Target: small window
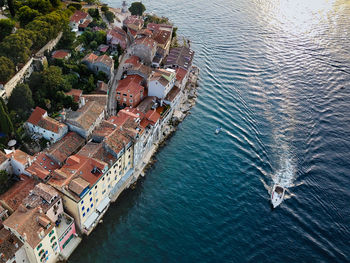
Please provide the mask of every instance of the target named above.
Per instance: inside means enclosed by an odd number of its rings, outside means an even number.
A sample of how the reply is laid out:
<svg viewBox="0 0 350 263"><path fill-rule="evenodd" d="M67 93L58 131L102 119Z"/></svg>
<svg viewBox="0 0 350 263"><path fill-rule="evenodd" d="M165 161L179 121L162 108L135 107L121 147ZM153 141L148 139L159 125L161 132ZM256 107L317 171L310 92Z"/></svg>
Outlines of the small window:
<svg viewBox="0 0 350 263"><path fill-rule="evenodd" d="M83 214L83 217L85 217L85 211Z"/></svg>
<svg viewBox="0 0 350 263"><path fill-rule="evenodd" d="M92 202L92 196L90 199L90 202Z"/></svg>
<svg viewBox="0 0 350 263"><path fill-rule="evenodd" d="M84 211L85 207L84 205L82 208L82 211Z"/></svg>
<svg viewBox="0 0 350 263"><path fill-rule="evenodd" d="M105 179L105 177L103 177L102 180L103 182Z"/></svg>
<svg viewBox="0 0 350 263"><path fill-rule="evenodd" d="M134 101L131 99L128 101L131 103Z"/></svg>
<svg viewBox="0 0 350 263"><path fill-rule="evenodd" d="M98 199L96 199L96 203L98 203Z"/></svg>
<svg viewBox="0 0 350 263"><path fill-rule="evenodd" d="M81 203L82 204L85 202L82 200Z"/></svg>
<svg viewBox="0 0 350 263"><path fill-rule="evenodd" d="M87 214L90 210L89 207L88 209L87 207Z"/></svg>
<svg viewBox="0 0 350 263"><path fill-rule="evenodd" d="M97 185L96 184L95 189L97 189Z"/></svg>
<svg viewBox="0 0 350 263"><path fill-rule="evenodd" d="M90 191L89 194L90 195L93 193Z"/></svg>
<svg viewBox="0 0 350 263"><path fill-rule="evenodd" d="M93 203L91 203L90 207L92 208L93 207Z"/></svg>

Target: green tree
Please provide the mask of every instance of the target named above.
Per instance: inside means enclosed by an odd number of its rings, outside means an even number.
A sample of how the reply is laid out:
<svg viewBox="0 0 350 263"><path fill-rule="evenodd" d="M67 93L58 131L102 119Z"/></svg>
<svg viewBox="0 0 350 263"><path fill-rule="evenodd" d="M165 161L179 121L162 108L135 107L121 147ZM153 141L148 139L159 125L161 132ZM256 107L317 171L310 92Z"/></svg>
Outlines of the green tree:
<svg viewBox="0 0 350 263"><path fill-rule="evenodd" d="M0 194L2 194L6 192L10 187L11 183L11 178L9 174L8 174L6 170L0 170Z"/></svg>
<svg viewBox="0 0 350 263"><path fill-rule="evenodd" d="M13 133L14 131L13 124L8 114L4 108L3 104L0 104L0 129L1 133L7 134L5 135L8 137L10 137Z"/></svg>
<svg viewBox="0 0 350 263"><path fill-rule="evenodd" d="M10 35L15 25L15 22L13 20L9 19L0 19L0 41L2 41L6 36Z"/></svg>
<svg viewBox="0 0 350 263"><path fill-rule="evenodd" d="M71 6L75 8L77 10L81 10L82 6L80 3L70 3L67 7L69 8Z"/></svg>
<svg viewBox="0 0 350 263"><path fill-rule="evenodd" d="M15 67L13 63L9 58L2 56L0 56L0 82L2 82L6 83L11 77L15 72Z"/></svg>
<svg viewBox="0 0 350 263"><path fill-rule="evenodd" d="M88 11L89 15L93 18L96 18L98 21L101 17L100 18L99 10L96 8L90 8Z"/></svg>
<svg viewBox="0 0 350 263"><path fill-rule="evenodd" d="M97 42L95 40L90 43L90 48L94 50L95 50L98 46Z"/></svg>
<svg viewBox="0 0 350 263"><path fill-rule="evenodd" d="M32 48L31 32L21 29L20 29L14 34L12 34L6 37L0 44L0 55L6 56L10 58L15 64L20 63L25 63L29 58L31 52L30 51L31 46Z"/></svg>
<svg viewBox="0 0 350 263"><path fill-rule="evenodd" d="M177 36L177 32L178 28L176 27L174 27L173 30L172 34L172 38L175 38Z"/></svg>
<svg viewBox="0 0 350 263"><path fill-rule="evenodd" d="M73 44L76 38L75 33L71 31L70 27L68 25L64 28L62 36L57 46L57 48L62 48L72 50L73 48Z"/></svg>
<svg viewBox="0 0 350 263"><path fill-rule="evenodd" d="M30 22L34 20L34 18L40 15L39 11L38 11L27 6L23 6L17 11L18 16L21 26L22 27L23 27Z"/></svg>
<svg viewBox="0 0 350 263"><path fill-rule="evenodd" d="M114 21L115 16L113 12L109 11L106 11L105 14L105 16L109 23L113 23Z"/></svg>
<svg viewBox="0 0 350 263"><path fill-rule="evenodd" d="M17 85L13 91L12 92L7 105L10 111L11 110L17 111L17 112L21 117L22 119L26 119L29 115L30 111L34 105L34 102L32 96L32 92L27 84L22 83L22 84Z"/></svg>
<svg viewBox="0 0 350 263"><path fill-rule="evenodd" d="M129 10L133 16L134 15L142 16L142 15L146 9L144 5L143 6L142 2L133 2L130 7Z"/></svg>
<svg viewBox="0 0 350 263"><path fill-rule="evenodd" d="M22 3L22 6L27 6L38 11L42 14L47 14L54 10L53 9L52 5L49 0L27 0Z"/></svg>
<svg viewBox="0 0 350 263"><path fill-rule="evenodd" d="M104 12L108 11L109 9L107 5L105 4L101 7L101 11Z"/></svg>
<svg viewBox="0 0 350 263"><path fill-rule="evenodd" d="M60 5L60 0L50 0L51 5L56 8L57 7Z"/></svg>

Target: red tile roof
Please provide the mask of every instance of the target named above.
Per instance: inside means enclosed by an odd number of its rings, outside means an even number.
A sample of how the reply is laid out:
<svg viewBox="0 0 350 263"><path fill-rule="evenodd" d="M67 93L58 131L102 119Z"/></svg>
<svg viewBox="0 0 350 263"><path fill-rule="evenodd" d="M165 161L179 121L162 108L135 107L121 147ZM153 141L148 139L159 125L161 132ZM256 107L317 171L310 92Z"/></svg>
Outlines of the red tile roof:
<svg viewBox="0 0 350 263"><path fill-rule="evenodd" d="M66 95L71 96L75 99L73 100L78 103L83 93L83 91L79 89L71 89L70 91L65 93Z"/></svg>
<svg viewBox="0 0 350 263"><path fill-rule="evenodd" d="M152 38L159 44L164 45L166 45L169 41L170 43L171 37L171 32L163 30L158 30L160 31L155 32Z"/></svg>
<svg viewBox="0 0 350 263"><path fill-rule="evenodd" d="M20 175L21 180L17 182L6 192L0 196L0 201L4 207L13 211L17 209L24 199L34 187L36 185L36 181L33 179L25 175Z"/></svg>
<svg viewBox="0 0 350 263"><path fill-rule="evenodd" d="M98 56L92 53L90 53L86 55L82 60L82 61L86 61L90 63L93 63L98 57Z"/></svg>
<svg viewBox="0 0 350 263"><path fill-rule="evenodd" d="M138 45L143 45L148 47L151 48L155 47L157 44L152 38L148 37L144 37L136 39L134 43Z"/></svg>
<svg viewBox="0 0 350 263"><path fill-rule="evenodd" d="M34 125L37 125L40 120L42 117L46 112L47 111L37 106L27 121L28 122Z"/></svg>
<svg viewBox="0 0 350 263"><path fill-rule="evenodd" d="M95 61L95 62L99 62L106 65L107 66L111 68L112 67L114 62L113 59L108 56L104 54L104 55L98 57Z"/></svg>
<svg viewBox="0 0 350 263"><path fill-rule="evenodd" d="M181 68L177 68L176 71L176 78L179 82L183 82L182 81L186 75L187 73L187 71L185 69Z"/></svg>
<svg viewBox="0 0 350 263"><path fill-rule="evenodd" d="M126 92L130 94L134 94L139 93L144 90L144 86L143 88L140 84L142 82L143 78L137 75L130 75L125 78L119 81L117 89L117 92L122 92L120 93Z"/></svg>
<svg viewBox="0 0 350 263"><path fill-rule="evenodd" d="M35 176L39 177L40 179L45 180L54 170L59 168L59 165L53 160L48 156L45 153L41 152L35 157L36 159L31 166L29 166L26 170L26 171Z"/></svg>
<svg viewBox="0 0 350 263"><path fill-rule="evenodd" d="M71 23L72 22L78 23L81 20L86 18L88 15L87 13L79 10L75 11L75 12L70 19Z"/></svg>
<svg viewBox="0 0 350 263"><path fill-rule="evenodd" d="M62 139L51 146L48 150L47 154L53 159L57 162L63 163L70 155L76 152L80 148L84 145L85 141L86 140L74 132L69 132L69 133L65 135Z"/></svg>
<svg viewBox="0 0 350 263"><path fill-rule="evenodd" d="M164 24L149 23L148 25L147 23L147 29L154 31L157 31L161 29L163 30L168 29L168 31L171 31L172 29L172 25Z"/></svg>
<svg viewBox="0 0 350 263"><path fill-rule="evenodd" d="M25 165L27 164L29 159L32 160L34 157L18 149L16 149L16 150L6 155L7 158L12 158L17 161L23 165Z"/></svg>
<svg viewBox="0 0 350 263"><path fill-rule="evenodd" d="M82 28L87 28L88 26L91 22L90 20L85 20L83 23L79 24L79 27Z"/></svg>
<svg viewBox="0 0 350 263"><path fill-rule="evenodd" d="M134 66L138 65L140 61L140 58L136 56L132 56L130 57L126 60L125 60L124 64L132 64Z"/></svg>
<svg viewBox="0 0 350 263"><path fill-rule="evenodd" d="M160 114L154 109L153 111L152 109L150 110L146 113L145 118L146 118L154 124L160 119Z"/></svg>
<svg viewBox="0 0 350 263"><path fill-rule="evenodd" d="M54 51L52 55L53 58L58 59L63 59L70 55L70 53L64 50L56 50L58 51Z"/></svg>

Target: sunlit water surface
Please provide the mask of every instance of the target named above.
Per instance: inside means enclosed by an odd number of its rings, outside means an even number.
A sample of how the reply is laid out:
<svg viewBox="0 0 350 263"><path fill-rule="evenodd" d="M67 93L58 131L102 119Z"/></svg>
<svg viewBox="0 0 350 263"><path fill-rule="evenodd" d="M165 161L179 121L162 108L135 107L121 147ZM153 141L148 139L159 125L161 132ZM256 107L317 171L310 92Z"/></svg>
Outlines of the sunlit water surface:
<svg viewBox="0 0 350 263"><path fill-rule="evenodd" d="M179 28L178 33L192 39L192 48L196 51L195 64L201 67L199 97L191 115L180 125L178 131L157 155L157 163L139 183L136 190L126 192L110 209L99 226L81 245L71 258L70 262L318 262L344 262L350 260L349 236L350 208L350 152L350 2L317 0L233 0L207 1L167 0L159 1L143 0L148 10L169 17ZM287 198L281 206L272 212L269 203L269 190L275 181L288 187ZM215 137L214 130L220 124L225 131ZM119 7L122 1L110 1L110 5Z"/></svg>

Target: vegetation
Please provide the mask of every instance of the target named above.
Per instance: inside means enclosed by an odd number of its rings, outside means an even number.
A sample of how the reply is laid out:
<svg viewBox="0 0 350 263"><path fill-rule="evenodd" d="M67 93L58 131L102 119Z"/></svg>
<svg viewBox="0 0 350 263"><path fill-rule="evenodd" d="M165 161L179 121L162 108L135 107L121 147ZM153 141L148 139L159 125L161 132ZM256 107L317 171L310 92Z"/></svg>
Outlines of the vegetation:
<svg viewBox="0 0 350 263"><path fill-rule="evenodd" d="M71 8L69 7L74 7L76 11L77 10L81 10L82 6L80 3L71 3L66 7Z"/></svg>
<svg viewBox="0 0 350 263"><path fill-rule="evenodd" d="M109 11L107 11L103 14L105 14L105 16L109 23L113 23L114 21L115 16L113 12Z"/></svg>
<svg viewBox="0 0 350 263"><path fill-rule="evenodd" d="M9 19L0 19L0 41L2 41L6 36L10 35L15 25L15 22L13 20Z"/></svg>
<svg viewBox="0 0 350 263"><path fill-rule="evenodd" d="M30 22L34 20L34 18L40 16L40 12L27 6L22 6L19 10L17 14L20 22L21 27L23 27Z"/></svg>
<svg viewBox="0 0 350 263"><path fill-rule="evenodd" d="M149 24L147 23L165 24L170 24L169 19L165 17L159 17L155 15L152 15L148 14L148 16L147 14L145 18L144 22L145 20L145 25Z"/></svg>
<svg viewBox="0 0 350 263"><path fill-rule="evenodd" d="M14 131L14 129L13 124L11 120L6 106L2 99L1 98L0 109L0 126L1 136L2 134L1 142L3 142L13 135Z"/></svg>
<svg viewBox="0 0 350 263"><path fill-rule="evenodd" d="M76 39L75 33L71 31L70 27L67 25L66 25L63 30L63 33L61 38L58 44L57 43L57 48L60 49L64 49L73 50L74 46L74 43Z"/></svg>
<svg viewBox="0 0 350 263"><path fill-rule="evenodd" d="M14 111L18 114L21 119L25 120L29 117L31 110L34 106L34 102L32 96L32 92L27 84L22 83L22 84L17 85L13 91L12 92L7 104L9 111L13 110Z"/></svg>
<svg viewBox="0 0 350 263"><path fill-rule="evenodd" d="M88 9L88 12L91 17L96 19L99 20L101 18L99 12L100 11L96 8L92 8Z"/></svg>
<svg viewBox="0 0 350 263"><path fill-rule="evenodd" d="M78 39L80 43L83 43L86 48L89 48L94 49L98 46L106 43L106 32L102 31L96 31L86 30Z"/></svg>
<svg viewBox="0 0 350 263"><path fill-rule="evenodd" d="M130 7L129 10L133 16L134 15L142 16L144 12L146 9L144 5L143 6L142 2L133 2Z"/></svg>
<svg viewBox="0 0 350 263"><path fill-rule="evenodd" d="M6 57L2 56L0 56L0 82L6 83L12 76L15 72L15 67L12 61Z"/></svg>

